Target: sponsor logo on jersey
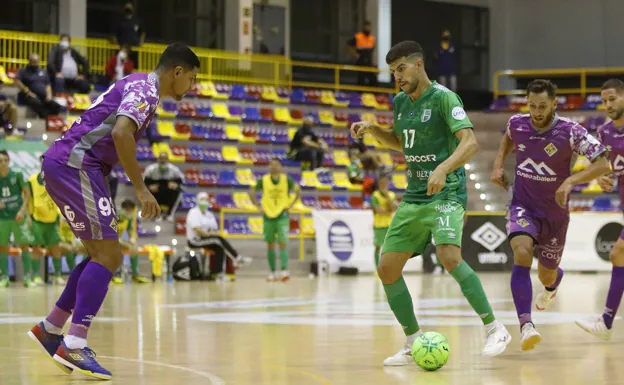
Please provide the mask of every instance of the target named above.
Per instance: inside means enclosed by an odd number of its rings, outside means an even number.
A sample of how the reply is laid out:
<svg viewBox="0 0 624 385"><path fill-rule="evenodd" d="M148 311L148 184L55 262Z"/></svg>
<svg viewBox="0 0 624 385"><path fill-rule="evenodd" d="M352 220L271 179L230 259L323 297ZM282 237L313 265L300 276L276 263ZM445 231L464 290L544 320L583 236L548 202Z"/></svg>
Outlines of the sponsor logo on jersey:
<svg viewBox="0 0 624 385"><path fill-rule="evenodd" d="M118 224L115 218L113 218L110 223L109 225L116 233L117 231L117 224Z"/></svg>
<svg viewBox="0 0 624 385"><path fill-rule="evenodd" d="M550 143L544 148L544 151L549 155L547 156L552 157L558 150L554 144Z"/></svg>
<svg viewBox="0 0 624 385"><path fill-rule="evenodd" d="M460 121L465 119L466 118L466 114L465 110L461 107L457 106L458 107L454 107L452 111L452 117L456 120Z"/></svg>
<svg viewBox="0 0 624 385"><path fill-rule="evenodd" d="M426 162L435 162L436 160L436 155L434 154L429 154L425 155L405 155L405 158L407 162L417 163Z"/></svg>
<svg viewBox="0 0 624 385"><path fill-rule="evenodd" d="M423 123L429 121L431 117L432 110L430 109L425 109L421 117L421 122Z"/></svg>
<svg viewBox="0 0 624 385"><path fill-rule="evenodd" d="M613 167L614 171L619 174L623 172L621 171L624 171L624 156L623 158L621 154L620 156L619 153L613 162Z"/></svg>
<svg viewBox="0 0 624 385"><path fill-rule="evenodd" d="M440 204L435 206L435 210L442 213L447 213L456 211L456 206L449 203L444 203L446 204Z"/></svg>
<svg viewBox="0 0 624 385"><path fill-rule="evenodd" d="M416 178L423 179L428 179L430 176L432 172L433 171L420 170L412 173L411 170L408 174L410 177L415 176Z"/></svg>
<svg viewBox="0 0 624 385"><path fill-rule="evenodd" d="M523 162L517 166L517 175L519 176L537 181L548 182L554 182L557 180L555 172L543 162L537 163L530 158L528 158Z"/></svg>
<svg viewBox="0 0 624 385"><path fill-rule="evenodd" d="M397 120L401 120L402 114L403 113L399 113L397 116Z"/></svg>
<svg viewBox="0 0 624 385"><path fill-rule="evenodd" d="M74 222L70 222L71 227L74 231L79 232L86 230L86 227L84 222L77 222L79 223Z"/></svg>
<svg viewBox="0 0 624 385"><path fill-rule="evenodd" d="M525 219L520 219L515 222L523 228L525 228L530 225L529 224Z"/></svg>
<svg viewBox="0 0 624 385"><path fill-rule="evenodd" d="M525 151L526 147L524 144L520 144L517 146L517 150L521 152Z"/></svg>

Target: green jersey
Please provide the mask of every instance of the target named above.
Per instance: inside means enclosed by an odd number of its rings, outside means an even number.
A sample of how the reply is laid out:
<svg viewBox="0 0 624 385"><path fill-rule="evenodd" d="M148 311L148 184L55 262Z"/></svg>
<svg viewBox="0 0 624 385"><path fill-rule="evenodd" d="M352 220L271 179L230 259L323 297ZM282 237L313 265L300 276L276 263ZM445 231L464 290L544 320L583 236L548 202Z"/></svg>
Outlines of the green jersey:
<svg viewBox="0 0 624 385"><path fill-rule="evenodd" d="M416 100L412 101L409 95L401 92L394 97L394 134L401 139L406 162L408 166L408 185L402 200L409 203L429 203L433 201L444 200L456 201L465 207L467 202L467 194L465 172L464 167L460 167L447 175L446 184L441 192L432 196L427 196L428 178L438 165L448 159L458 146L459 141L454 135L459 130L473 127L464 110L462 101L455 93L434 81L428 89Z"/></svg>
<svg viewBox="0 0 624 385"><path fill-rule="evenodd" d="M22 191L26 184L22 173L18 172L10 171L6 177L0 176L0 202L4 203L4 208L0 210L0 219L15 219L15 218L23 203Z"/></svg>

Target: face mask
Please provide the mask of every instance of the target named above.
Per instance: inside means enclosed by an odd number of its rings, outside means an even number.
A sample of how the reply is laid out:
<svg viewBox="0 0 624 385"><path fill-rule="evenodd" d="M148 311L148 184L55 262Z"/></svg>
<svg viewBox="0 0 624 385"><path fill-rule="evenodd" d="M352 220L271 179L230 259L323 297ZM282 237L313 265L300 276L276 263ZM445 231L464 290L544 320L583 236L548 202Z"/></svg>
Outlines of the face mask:
<svg viewBox="0 0 624 385"><path fill-rule="evenodd" d="M59 44L61 48L65 50L69 48L70 47L70 43L68 41L64 40L59 43Z"/></svg>
<svg viewBox="0 0 624 385"><path fill-rule="evenodd" d="M133 16L133 10L129 8L126 8L124 12L126 16L130 17Z"/></svg>
<svg viewBox="0 0 624 385"><path fill-rule="evenodd" d="M167 165L159 165L159 170L162 172L166 172L168 168Z"/></svg>
<svg viewBox="0 0 624 385"><path fill-rule="evenodd" d="M200 210L204 211L208 209L210 205L209 203L204 201L200 201L199 203L198 201L198 205L200 209Z"/></svg>
<svg viewBox="0 0 624 385"><path fill-rule="evenodd" d="M124 51L120 51L119 54L119 59L121 60L125 60L127 57L127 53Z"/></svg>

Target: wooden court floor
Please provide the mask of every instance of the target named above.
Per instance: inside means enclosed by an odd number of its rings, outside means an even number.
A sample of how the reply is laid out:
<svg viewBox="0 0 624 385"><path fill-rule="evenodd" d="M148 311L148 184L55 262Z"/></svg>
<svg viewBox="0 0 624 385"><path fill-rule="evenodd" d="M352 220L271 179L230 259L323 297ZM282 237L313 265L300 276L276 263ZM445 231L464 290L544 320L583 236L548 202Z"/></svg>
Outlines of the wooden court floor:
<svg viewBox="0 0 624 385"><path fill-rule="evenodd" d="M386 303L382 287L374 276L310 279L296 277L286 284L268 284L260 277L240 277L235 283L158 283L141 286L131 285L111 286L103 308L90 332L89 341L103 365L113 372L115 384L184 385L207 384L250 385L350 385L354 384L467 385L473 384L502 385L624 384L624 322L616 321L613 341L604 342L582 332L572 323L577 316L601 312L610 275L565 275L554 309L533 316L544 340L532 353L519 350L519 332L508 285L509 274L480 274L499 320L507 325L514 339L503 356L492 358L480 357L484 331L451 276L406 276L423 329L439 331L448 337L451 348L449 364L438 372L427 373L416 367L384 368L381 361L401 348L403 337ZM51 364L25 335L26 331L47 313L62 288L51 286L27 289L16 285L0 292L0 385L19 385L93 384L94 380L75 374L68 377Z"/></svg>

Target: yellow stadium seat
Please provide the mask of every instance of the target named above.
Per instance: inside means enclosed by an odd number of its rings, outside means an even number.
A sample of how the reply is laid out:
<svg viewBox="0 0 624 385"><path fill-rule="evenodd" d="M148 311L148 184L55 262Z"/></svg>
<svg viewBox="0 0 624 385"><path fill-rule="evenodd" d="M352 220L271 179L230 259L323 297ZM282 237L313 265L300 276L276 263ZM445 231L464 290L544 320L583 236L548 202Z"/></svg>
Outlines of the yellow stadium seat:
<svg viewBox="0 0 624 385"><path fill-rule="evenodd" d="M251 169L237 169L236 172L236 178L239 183L243 185L252 186L254 186L256 183L255 177L254 177Z"/></svg>
<svg viewBox="0 0 624 385"><path fill-rule="evenodd" d="M378 124L375 116L373 113L363 113L361 116L363 121L367 121L376 124Z"/></svg>
<svg viewBox="0 0 624 385"><path fill-rule="evenodd" d="M242 131L238 125L226 125L225 130L226 138L230 140L241 141L242 141L243 137Z"/></svg>
<svg viewBox="0 0 624 385"><path fill-rule="evenodd" d="M10 86L8 85L13 85L14 82L13 79L9 78L4 67L5 66L0 65L0 81L5 85Z"/></svg>
<svg viewBox="0 0 624 385"><path fill-rule="evenodd" d="M88 94L74 94L74 107L76 110L80 110L82 111L86 110L90 107L91 103L91 100Z"/></svg>
<svg viewBox="0 0 624 385"><path fill-rule="evenodd" d="M598 104L597 110L601 111L605 111L606 109L605 105L604 104L600 104L599 106Z"/></svg>
<svg viewBox="0 0 624 385"><path fill-rule="evenodd" d="M74 124L73 123L80 117L77 115L70 115L65 118L65 119L69 128L70 127Z"/></svg>
<svg viewBox="0 0 624 385"><path fill-rule="evenodd" d="M253 204L247 192L235 192L233 195L233 199L235 204L237 208L256 211L257 208Z"/></svg>
<svg viewBox="0 0 624 385"><path fill-rule="evenodd" d="M346 151L342 150L335 150L333 153L334 159L334 163L338 166L343 166L347 167L352 164L351 163L351 162L348 155Z"/></svg>
<svg viewBox="0 0 624 385"><path fill-rule="evenodd" d="M393 162L390 153L386 152L378 152L378 154L381 159L382 165L385 166L392 166L393 164Z"/></svg>
<svg viewBox="0 0 624 385"><path fill-rule="evenodd" d="M314 236L315 234L315 230L314 225L313 218L309 217L304 217L300 226L302 231L304 235L309 236Z"/></svg>
<svg viewBox="0 0 624 385"><path fill-rule="evenodd" d="M218 93L214 84L212 81L201 81L199 84L200 91L199 95L204 97L208 97L213 98L219 100L225 100L229 99L228 95Z"/></svg>
<svg viewBox="0 0 624 385"><path fill-rule="evenodd" d="M176 113L174 112L165 111L160 104L159 104L157 108L157 114L159 118L174 118L176 117Z"/></svg>
<svg viewBox="0 0 624 385"><path fill-rule="evenodd" d="M274 111L274 120L280 123L288 124L292 124L293 119L292 118L288 109L283 107L279 107L281 108L276 108Z"/></svg>
<svg viewBox="0 0 624 385"><path fill-rule="evenodd" d="M578 157L573 167L572 172L575 173L580 172L586 169L591 163L586 157L582 156L578 156Z"/></svg>
<svg viewBox="0 0 624 385"><path fill-rule="evenodd" d="M324 104L333 106L338 107L345 107L349 106L347 101L340 102L336 100L333 91L327 91L327 90L321 92L321 103Z"/></svg>
<svg viewBox="0 0 624 385"><path fill-rule="evenodd" d="M380 108L375 97L372 93L363 93L361 96L363 105L366 107L378 109Z"/></svg>
<svg viewBox="0 0 624 385"><path fill-rule="evenodd" d="M288 132L289 140L292 141L298 129L296 128L289 128Z"/></svg>
<svg viewBox="0 0 624 385"><path fill-rule="evenodd" d="M355 185L351 183L346 172L334 172L333 175L334 182L337 186L341 188L345 188L349 191L362 191L362 185Z"/></svg>
<svg viewBox="0 0 624 385"><path fill-rule="evenodd" d="M223 159L227 162L233 162L237 164L244 165L249 165L254 164L252 160L242 158L236 146L222 146L222 153Z"/></svg>
<svg viewBox="0 0 624 385"><path fill-rule="evenodd" d="M596 181L592 181L589 185L581 190L582 194L598 194L603 193L603 191Z"/></svg>
<svg viewBox="0 0 624 385"><path fill-rule="evenodd" d="M174 125L173 121L157 121L157 130L160 135L166 136L170 136L174 140L188 140L190 137L190 133L183 134L176 131Z"/></svg>
<svg viewBox="0 0 624 385"><path fill-rule="evenodd" d="M393 174L392 177L392 181L395 186L400 189L406 189L408 184L406 174L402 173L400 174Z"/></svg>
<svg viewBox="0 0 624 385"><path fill-rule="evenodd" d="M302 174L301 181L301 185L304 186L308 187L312 187L319 190L332 190L331 186L321 184L317 177L316 173L312 171L303 171Z"/></svg>
<svg viewBox="0 0 624 385"><path fill-rule="evenodd" d="M168 144L163 142L158 143L154 143L152 146L152 150L153 154L157 159L161 153L166 153L168 156L170 162L176 163L180 163L185 162L185 156L177 156L173 154Z"/></svg>
<svg viewBox="0 0 624 385"><path fill-rule="evenodd" d="M263 100L270 101L277 103L284 104L289 104L290 102L289 98L284 98L280 97L276 90L276 88L272 86L264 86L262 91L262 95L261 96Z"/></svg>
<svg viewBox="0 0 624 385"><path fill-rule="evenodd" d="M525 106L520 107L520 108L519 112L522 113L528 113L529 111L529 107L525 105Z"/></svg>
<svg viewBox="0 0 624 385"><path fill-rule="evenodd" d="M229 111L227 105L222 103L213 103L211 107L212 109L212 116L217 117L215 118L223 119L229 122L238 122L242 121L242 117L238 116L232 116Z"/></svg>
<svg viewBox="0 0 624 385"><path fill-rule="evenodd" d="M291 213L298 214L302 213L305 214L309 214L312 212L312 208L308 207L304 205L303 204L301 200L298 200L292 207L290 211ZM293 199L294 201L294 194L291 194L291 203Z"/></svg>
<svg viewBox="0 0 624 385"><path fill-rule="evenodd" d="M255 216L253 217L249 217L248 220L249 227L252 233L255 234L262 234L263 232L263 218L259 216Z"/></svg>
<svg viewBox="0 0 624 385"><path fill-rule="evenodd" d="M348 123L349 122L340 122L336 121L334 115L333 111L329 110L321 110L319 113L319 119L322 124L326 125L330 125L339 128L346 128Z"/></svg>

